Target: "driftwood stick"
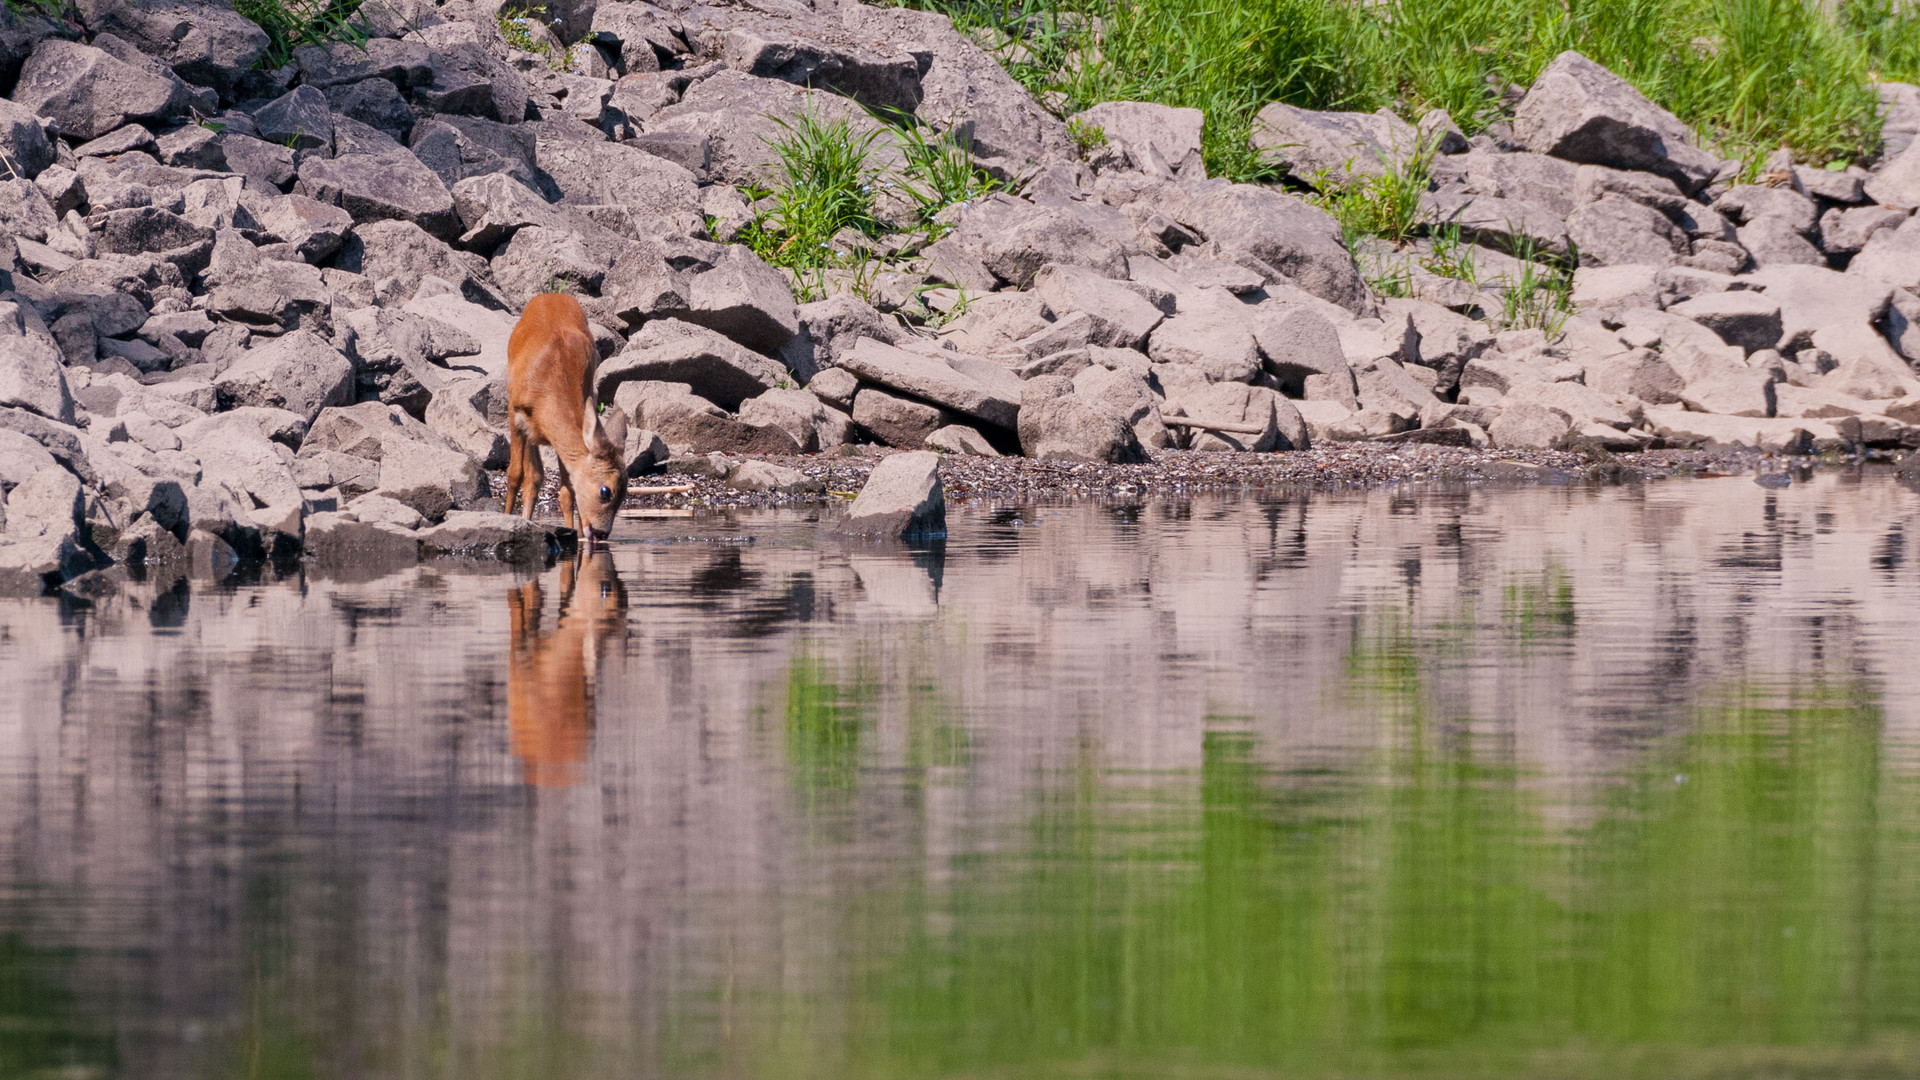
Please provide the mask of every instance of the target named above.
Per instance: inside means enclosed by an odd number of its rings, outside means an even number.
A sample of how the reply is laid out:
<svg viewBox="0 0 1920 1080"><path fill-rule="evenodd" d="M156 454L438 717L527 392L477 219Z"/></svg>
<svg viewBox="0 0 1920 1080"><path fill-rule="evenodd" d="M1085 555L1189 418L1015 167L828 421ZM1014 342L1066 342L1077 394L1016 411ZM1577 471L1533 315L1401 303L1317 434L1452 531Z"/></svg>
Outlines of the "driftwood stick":
<svg viewBox="0 0 1920 1080"><path fill-rule="evenodd" d="M628 489L628 496L647 495L663 495L688 493L695 490L695 484L642 487Z"/></svg>
<svg viewBox="0 0 1920 1080"><path fill-rule="evenodd" d="M1163 421L1166 426L1196 428L1233 434L1263 434L1269 429L1265 426L1242 423L1218 423L1199 420L1188 417L1163 417Z"/></svg>

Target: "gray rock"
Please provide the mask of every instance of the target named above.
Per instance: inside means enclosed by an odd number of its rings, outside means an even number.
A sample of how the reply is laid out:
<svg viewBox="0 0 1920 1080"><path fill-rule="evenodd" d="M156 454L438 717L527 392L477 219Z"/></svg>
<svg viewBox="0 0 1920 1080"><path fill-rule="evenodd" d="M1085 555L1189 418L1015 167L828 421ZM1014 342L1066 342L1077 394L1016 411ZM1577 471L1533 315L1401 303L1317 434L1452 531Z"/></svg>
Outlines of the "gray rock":
<svg viewBox="0 0 1920 1080"><path fill-rule="evenodd" d="M1763 267L1787 264L1826 266L1825 256L1789 221L1779 217L1767 216L1757 218L1737 230L1738 243L1745 249L1756 266Z"/></svg>
<svg viewBox="0 0 1920 1080"><path fill-rule="evenodd" d="M279 506L299 505L303 499L293 470L294 456L288 448L268 438L256 420L243 414L230 413L204 418L174 430L184 448L201 462L203 483L224 483L252 498L254 506Z"/></svg>
<svg viewBox="0 0 1920 1080"><path fill-rule="evenodd" d="M48 467L36 473L9 492L5 502L5 527L0 532L0 592L10 595L39 595L46 586L70 578L91 568L93 560L85 548L82 526L82 488L78 479L61 467Z"/></svg>
<svg viewBox="0 0 1920 1080"><path fill-rule="evenodd" d="M1521 152L1495 153L1481 151L1464 155L1468 184L1477 193L1505 200L1529 204L1563 220L1581 205L1599 197L1608 187L1613 178L1633 177L1666 185L1676 203L1682 198L1670 182L1646 174L1626 173L1589 166L1584 167L1543 154Z"/></svg>
<svg viewBox="0 0 1920 1080"><path fill-rule="evenodd" d="M750 425L734 418L707 399L693 393L686 383L633 380L620 384L615 394L615 405L632 415L635 427L650 429L677 453L797 454L801 451L791 435L776 425Z"/></svg>
<svg viewBox="0 0 1920 1080"><path fill-rule="evenodd" d="M1002 456L977 429L963 424L951 424L937 429L923 440L923 445L927 449L941 452L986 457L998 457Z"/></svg>
<svg viewBox="0 0 1920 1080"><path fill-rule="evenodd" d="M956 421L956 415L933 405L871 386L862 386L854 397L851 416L853 422L882 444L907 449L920 448L935 431Z"/></svg>
<svg viewBox="0 0 1920 1080"><path fill-rule="evenodd" d="M74 170L54 164L41 171L34 181L36 187L47 200L56 216L63 217L68 212L77 210L87 202L85 184Z"/></svg>
<svg viewBox="0 0 1920 1080"><path fill-rule="evenodd" d="M485 259L471 253L457 251L416 224L397 220L379 220L358 225L344 242L335 260L337 268L371 279L382 304L404 302L414 296L424 278L435 277L454 284L465 299L500 310L509 307L496 288Z"/></svg>
<svg viewBox="0 0 1920 1080"><path fill-rule="evenodd" d="M537 136L531 125L507 125L475 117L440 115L418 121L408 139L409 148L450 187L464 179L502 172L546 197L559 195L537 166Z"/></svg>
<svg viewBox="0 0 1920 1080"><path fill-rule="evenodd" d="M1853 279L1879 282L1911 291L1920 291L1920 215L1910 217L1897 229L1883 230L1873 235L1849 264L1846 276Z"/></svg>
<svg viewBox="0 0 1920 1080"><path fill-rule="evenodd" d="M589 40L607 48L617 57L618 71L624 74L635 74L660 70L662 58L685 54L688 50L677 19L649 3L601 3L591 10L591 21L588 28Z"/></svg>
<svg viewBox="0 0 1920 1080"><path fill-rule="evenodd" d="M649 430L633 428L628 431L625 452L628 477L637 477L655 473L671 456L671 450L658 434Z"/></svg>
<svg viewBox="0 0 1920 1080"><path fill-rule="evenodd" d="M859 387L859 381L852 373L838 368L830 368L821 371L806 383L806 390L831 407L844 411L851 409L853 398Z"/></svg>
<svg viewBox="0 0 1920 1080"><path fill-rule="evenodd" d="M381 522L363 522L343 513L318 513L310 516L305 525L304 552L323 569L334 568L383 571L411 565L418 561L421 543L419 534L397 525Z"/></svg>
<svg viewBox="0 0 1920 1080"><path fill-rule="evenodd" d="M1041 267L1050 264L1084 267L1106 277L1120 279L1126 275L1125 249L1117 240L1090 225L1078 215L1062 207L1033 205L1005 195L995 195L971 205L963 212L949 240L975 256L998 279L1015 288L1029 288Z"/></svg>
<svg viewBox="0 0 1920 1080"><path fill-rule="evenodd" d="M33 111L23 105L10 101L0 100L0 150L19 179L34 179L55 163L55 152Z"/></svg>
<svg viewBox="0 0 1920 1080"><path fill-rule="evenodd" d="M318 149L330 152L333 146L332 108L324 93L311 86L299 86L254 111L252 118L260 139L287 146L295 150Z"/></svg>
<svg viewBox="0 0 1920 1080"><path fill-rule="evenodd" d="M552 205L531 189L505 173L491 173L462 179L453 184L450 191L456 211L465 230L459 241L466 249L483 252L492 251L523 227L532 226L556 229L574 228L574 222L565 210Z"/></svg>
<svg viewBox="0 0 1920 1080"><path fill-rule="evenodd" d="M266 142L257 138L235 133L223 133L219 139L221 151L227 168L270 190L284 190L297 176L294 150L285 146Z"/></svg>
<svg viewBox="0 0 1920 1080"><path fill-rule="evenodd" d="M266 328L300 329L327 336L333 335L332 297L320 269L304 263L265 259L250 266L238 267L220 275L207 294L206 310L228 321Z"/></svg>
<svg viewBox="0 0 1920 1080"><path fill-rule="evenodd" d="M980 372L964 375L953 363L891 346L869 339L862 339L839 365L867 382L890 388L1003 428L1013 429L1021 404L1007 389L981 381Z"/></svg>
<svg viewBox="0 0 1920 1080"><path fill-rule="evenodd" d="M84 140L96 138L133 121L162 121L184 110L187 98L184 85L117 58L101 48L52 37L39 43L23 66L11 99L17 104L49 119L49 130L66 138Z"/></svg>
<svg viewBox="0 0 1920 1080"><path fill-rule="evenodd" d="M1305 443L1282 439L1277 423L1275 403L1283 401L1273 390L1233 383L1215 383L1202 385L1186 385L1172 392L1162 412L1168 424L1186 435L1185 443L1191 449L1209 451L1245 451L1260 452L1282 449L1304 448ZM1254 432L1229 432L1201 427L1189 427L1178 423L1181 417L1203 422L1254 427Z"/></svg>
<svg viewBox="0 0 1920 1080"><path fill-rule="evenodd" d="M300 415L311 424L324 408L349 402L353 384L352 363L322 339L306 330L296 330L266 345L251 349L214 381L223 403L282 408Z"/></svg>
<svg viewBox="0 0 1920 1080"><path fill-rule="evenodd" d="M659 319L646 324L620 353L601 364L596 374L596 393L600 401L613 400L619 385L629 379L686 383L694 392L726 409L737 408L741 402L778 386L786 374L778 363L750 351L707 328L674 319ZM660 432L659 425L646 424Z"/></svg>
<svg viewBox="0 0 1920 1080"><path fill-rule="evenodd" d="M686 321L713 329L748 347L764 352L776 352L793 340L799 329L798 312L784 274L763 262L744 246L730 245L711 268L693 275L688 286L688 308L680 317Z"/></svg>
<svg viewBox="0 0 1920 1080"><path fill-rule="evenodd" d="M1494 446L1501 449L1557 449L1563 444L1571 427L1570 419L1562 412L1531 402L1523 402L1502 410L1486 431Z"/></svg>
<svg viewBox="0 0 1920 1080"><path fill-rule="evenodd" d="M111 211L102 216L99 244L104 251L120 254L160 253L211 242L214 235L214 230L196 224L179 215L153 206Z"/></svg>
<svg viewBox="0 0 1920 1080"><path fill-rule="evenodd" d="M422 418L430 429L451 442L486 469L504 469L508 464L509 446L507 432L487 421L487 414L494 387L490 380L482 378L464 378L450 381L435 389Z"/></svg>
<svg viewBox="0 0 1920 1080"><path fill-rule="evenodd" d="M416 37L428 46L432 80L413 89L413 100L430 114L466 114L512 124L525 119L529 88L520 73L486 49L482 29L498 35L495 26L473 23L446 23L423 27L407 37Z"/></svg>
<svg viewBox="0 0 1920 1080"><path fill-rule="evenodd" d="M182 168L218 171L227 171L228 164L221 134L199 124L187 124L156 139L155 152L163 164Z"/></svg>
<svg viewBox="0 0 1920 1080"><path fill-rule="evenodd" d="M299 46L293 52L300 69L302 84L323 89L378 78L404 88L429 84L432 80L431 51L425 43L414 40L398 40L376 36L361 45L343 42Z"/></svg>
<svg viewBox="0 0 1920 1080"><path fill-rule="evenodd" d="M1741 291L1705 295L1673 305L1667 309L1671 313L1697 322L1715 332L1721 339L1750 353L1763 349L1773 349L1780 344L1782 326L1780 303L1767 298L1765 294L1752 291Z"/></svg>
<svg viewBox="0 0 1920 1080"><path fill-rule="evenodd" d="M825 491L825 481L812 478L800 470L752 459L737 464L727 475L724 481L729 488L742 491L795 494Z"/></svg>
<svg viewBox="0 0 1920 1080"><path fill-rule="evenodd" d="M1156 155L1174 172L1186 179L1205 179L1205 166L1202 157L1202 134L1205 116L1201 109L1175 107L1142 101L1112 101L1097 104L1076 115L1075 122L1101 130L1108 145L1127 155L1140 169L1151 154ZM1256 147L1259 136L1259 126L1256 120Z"/></svg>
<svg viewBox="0 0 1920 1080"><path fill-rule="evenodd" d="M1757 185L1738 185L1729 189L1713 202L1713 209L1738 225L1745 225L1761 218L1772 217L1780 219L1795 231L1806 234L1814 230L1817 220L1817 209L1812 200L1805 195L1788 188Z"/></svg>
<svg viewBox="0 0 1920 1080"><path fill-rule="evenodd" d="M71 425L75 420L75 405L62 369L62 356L56 345L39 331L38 319L18 303L0 302L0 407L23 408L50 419Z"/></svg>
<svg viewBox="0 0 1920 1080"><path fill-rule="evenodd" d="M1290 278L1308 293L1358 313L1371 304L1358 270L1344 244L1337 222L1329 215L1293 197L1263 186L1209 183L1195 190L1178 209L1176 219L1227 249L1245 251Z"/></svg>
<svg viewBox="0 0 1920 1080"><path fill-rule="evenodd" d="M840 355L851 350L860 338L872 338L887 344L895 344L899 338L898 324L878 311L869 303L848 293L841 293L823 300L801 305L796 310L800 332L782 351L783 360L801 382L809 382L820 372L837 364Z"/></svg>
<svg viewBox="0 0 1920 1080"><path fill-rule="evenodd" d="M1680 394L1682 402L1689 410L1730 416L1768 417L1773 415L1775 403L1772 378L1762 370L1722 370L1700 379L1690 380Z"/></svg>
<svg viewBox="0 0 1920 1080"><path fill-rule="evenodd" d="M356 221L398 220L412 223L434 236L448 240L461 234L461 224L452 196L436 174L405 148L373 154L355 154L330 159L310 156L299 168L299 192L325 204L338 206L352 215Z"/></svg>
<svg viewBox="0 0 1920 1080"><path fill-rule="evenodd" d="M849 441L850 427L848 415L840 410L828 407L815 395L804 390L777 388L740 403L738 411L739 420L750 425L779 427L792 436L803 453L811 453L839 446Z"/></svg>
<svg viewBox="0 0 1920 1080"><path fill-rule="evenodd" d="M353 227L353 217L346 211L302 195L269 197L248 192L241 197L258 230L268 241L289 244L302 261L317 265L336 253Z"/></svg>
<svg viewBox="0 0 1920 1080"><path fill-rule="evenodd" d="M115 34L164 65L183 81L209 88L228 98L234 93L243 74L255 66L269 45L268 35L252 21L225 5L178 0L148 0L137 5L108 2L82 3L84 19L91 31Z"/></svg>
<svg viewBox="0 0 1920 1080"><path fill-rule="evenodd" d="M1209 382L1250 382L1261 370L1261 352L1255 336L1256 320L1252 308L1221 288L1199 290L1183 303L1179 313L1159 325L1151 335L1145 352L1158 364L1188 364L1204 371Z"/></svg>
<svg viewBox="0 0 1920 1080"><path fill-rule="evenodd" d="M1146 457L1130 424L1122 417L1074 394L1074 382L1062 376L1040 376L1024 384L1018 419L1018 432L1023 454L1031 459L1128 463L1144 461Z"/></svg>
<svg viewBox="0 0 1920 1080"><path fill-rule="evenodd" d="M1658 210L1616 195L1607 195L1576 210L1567 221L1568 233L1583 266L1668 265L1690 252L1690 245L1684 232Z"/></svg>
<svg viewBox="0 0 1920 1080"><path fill-rule="evenodd" d="M463 451L424 440L394 441L387 442L381 458L377 492L412 507L429 520L438 521L452 509L469 504L485 492L485 482L477 463Z"/></svg>
<svg viewBox="0 0 1920 1080"><path fill-rule="evenodd" d="M765 24L759 27L734 25L723 33L719 57L729 69L764 78L778 79L798 85L828 89L856 100L868 108L913 113L921 106L920 66L912 55L886 47L872 48L784 33Z"/></svg>
<svg viewBox="0 0 1920 1080"><path fill-rule="evenodd" d="M1034 279L1034 289L1054 312L1061 315L1084 311L1091 319L1089 342L1108 347L1138 349L1166 316L1131 287L1081 267L1050 265L1041 269Z"/></svg>
<svg viewBox="0 0 1920 1080"><path fill-rule="evenodd" d="M358 82L327 88L325 94L328 104L335 113L385 133L397 141L405 141L417 122L412 110L394 84L383 78L373 78Z"/></svg>
<svg viewBox="0 0 1920 1080"><path fill-rule="evenodd" d="M1864 183L1864 194L1880 205L1907 210L1920 209L1920 154L1910 144L1906 149L1880 166Z"/></svg>
<svg viewBox="0 0 1920 1080"><path fill-rule="evenodd" d="M1562 219L1543 208L1530 203L1481 195L1440 192L1422 196L1422 214L1430 229L1457 228L1462 239L1507 251L1516 251L1528 244L1540 255L1563 256L1569 253L1568 225Z"/></svg>
<svg viewBox="0 0 1920 1080"><path fill-rule="evenodd" d="M1877 232L1896 228L1908 218L1908 212L1890 207L1868 205L1843 209L1836 207L1829 209L1821 216L1819 230L1819 247L1829 255L1857 253Z"/></svg>
<svg viewBox="0 0 1920 1080"><path fill-rule="evenodd" d="M944 491L939 477L940 454L924 451L893 454L876 465L837 531L843 535L859 538L913 540L943 538L946 534Z"/></svg>
<svg viewBox="0 0 1920 1080"><path fill-rule="evenodd" d="M700 213L701 199L694 175L682 167L633 147L607 142L596 135L586 139L556 131L557 121L539 125L538 163L563 195L563 202L591 210L602 224L632 238L671 234L690 236L700 234L704 223Z"/></svg>
<svg viewBox="0 0 1920 1080"><path fill-rule="evenodd" d="M31 181L22 179L0 181L0 231L21 239L43 241L59 223L46 197Z"/></svg>
<svg viewBox="0 0 1920 1080"><path fill-rule="evenodd" d="M410 530L418 529L426 522L421 514L412 507L384 495L368 493L351 500L341 511L364 523L387 524Z"/></svg>
<svg viewBox="0 0 1920 1080"><path fill-rule="evenodd" d="M1565 51L1543 70L1514 111L1514 137L1529 149L1575 162L1651 172L1667 177L1689 193L1705 186L1718 170L1719 161L1693 144L1693 133L1670 113L1656 105L1622 79L1576 52Z"/></svg>
<svg viewBox="0 0 1920 1080"><path fill-rule="evenodd" d="M1303 182L1316 183L1322 174L1336 187L1360 176L1378 176L1397 166L1417 150L1418 134L1415 128L1385 109L1375 113L1341 112L1315 112L1276 102L1262 108L1255 119L1249 142L1263 163L1282 166Z"/></svg>
<svg viewBox="0 0 1920 1080"><path fill-rule="evenodd" d="M487 511L454 511L447 513L444 522L418 533L422 556L479 558L519 564L537 563L549 554L555 542L549 530L523 517Z"/></svg>

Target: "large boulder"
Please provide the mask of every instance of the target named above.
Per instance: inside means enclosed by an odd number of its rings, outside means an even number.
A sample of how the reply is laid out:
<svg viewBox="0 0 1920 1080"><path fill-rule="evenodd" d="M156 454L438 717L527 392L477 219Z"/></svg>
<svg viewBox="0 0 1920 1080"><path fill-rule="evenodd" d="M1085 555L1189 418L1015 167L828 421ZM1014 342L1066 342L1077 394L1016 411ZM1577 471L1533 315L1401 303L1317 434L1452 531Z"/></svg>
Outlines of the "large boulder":
<svg viewBox="0 0 1920 1080"><path fill-rule="evenodd" d="M613 403L633 418L632 428L652 430L676 453L799 454L800 446L786 430L775 424L749 424L733 417L711 401L694 393L686 383L633 380L619 384Z"/></svg>
<svg viewBox="0 0 1920 1080"><path fill-rule="evenodd" d="M318 89L311 86L300 86L256 109L252 118L258 137L270 142L288 146L297 151L317 149L330 153L334 145L333 112L327 97Z"/></svg>
<svg viewBox="0 0 1920 1080"><path fill-rule="evenodd" d="M14 102L48 119L51 132L73 140L95 139L132 122L159 122L182 112L188 100L184 84L118 58L101 48L52 37L39 43L23 66L12 97Z"/></svg>
<svg viewBox="0 0 1920 1080"><path fill-rule="evenodd" d="M42 469L8 493L4 506L4 528L0 528L0 595L38 595L48 586L87 570L93 564L82 531L83 501L81 483L73 474L56 465Z"/></svg>
<svg viewBox="0 0 1920 1080"><path fill-rule="evenodd" d="M74 402L62 368L62 355L34 312L16 302L0 302L0 407L24 408L49 419L72 425L75 419Z"/></svg>
<svg viewBox="0 0 1920 1080"><path fill-rule="evenodd" d="M1659 210L1620 196L1610 194L1578 208L1567 220L1567 231L1573 246L1578 249L1581 266L1670 265L1692 250L1686 234Z"/></svg>
<svg viewBox="0 0 1920 1080"><path fill-rule="evenodd" d="M596 373L596 393L599 401L612 401L620 384L632 380L685 383L696 393L726 409L736 409L742 401L779 386L786 374L779 363L748 350L710 329L675 319L658 319L648 323L630 339L621 352L601 363Z"/></svg>
<svg viewBox="0 0 1920 1080"><path fill-rule="evenodd" d="M1884 230L1874 234L1848 266L1846 277L1880 283L1920 293L1920 215L1915 215L1897 229Z"/></svg>
<svg viewBox="0 0 1920 1080"><path fill-rule="evenodd" d="M1034 459L1115 463L1141 463L1147 459L1128 420L1074 394L1074 381L1059 375L1038 376L1024 384L1017 430L1023 455Z"/></svg>
<svg viewBox="0 0 1920 1080"><path fill-rule="evenodd" d="M975 256L998 280L1021 290L1030 287L1040 269L1049 264L1083 267L1108 278L1125 279L1127 249L1117 238L1091 224L1082 214L1067 206L1038 206L999 192L969 205L960 215L950 239L954 244Z"/></svg>
<svg viewBox="0 0 1920 1080"><path fill-rule="evenodd" d="M1920 150L1910 144L1904 151L1884 164L1865 181L1864 194L1880 205L1905 210L1920 210Z"/></svg>
<svg viewBox="0 0 1920 1080"><path fill-rule="evenodd" d="M1114 281L1083 267L1048 265L1035 276L1034 289L1058 316L1082 311L1092 319L1088 342L1109 347L1138 349L1165 317L1164 313L1128 284Z"/></svg>
<svg viewBox="0 0 1920 1080"><path fill-rule="evenodd" d="M245 73L256 66L269 45L268 35L260 26L225 3L202 0L146 0L136 5L110 0L82 0L80 7L86 25L95 33L108 32L123 38L163 64L186 82L212 88L225 98L231 98Z"/></svg>
<svg viewBox="0 0 1920 1080"><path fill-rule="evenodd" d="M833 91L872 109L910 114L919 109L922 99L920 65L913 55L892 44L852 33L837 20L787 20L755 19L742 11L697 6L687 11L689 39L701 54L719 58L730 71Z"/></svg>
<svg viewBox="0 0 1920 1080"><path fill-rule="evenodd" d="M413 223L429 234L447 240L461 235L461 222L452 196L439 177L408 150L399 146L379 153L345 155L333 158L310 156L299 167L298 192L322 203L340 207L360 222L395 220Z"/></svg>
<svg viewBox="0 0 1920 1080"><path fill-rule="evenodd" d="M19 179L33 179L55 162L55 152L33 111L20 104L10 101L0 100L0 149Z"/></svg>
<svg viewBox="0 0 1920 1080"><path fill-rule="evenodd" d="M328 409L319 415L301 444L298 458L324 464L332 454L377 464L370 483L365 478L351 488L342 485L343 494L356 495L370 490L411 507L429 520L437 521L451 509L468 504L485 492L484 478L476 461L452 442L397 407L365 401L355 406Z"/></svg>
<svg viewBox="0 0 1920 1080"><path fill-rule="evenodd" d="M1769 299L1763 292L1743 290L1699 296L1668 307L1668 311L1704 325L1729 344L1740 346L1748 352L1778 347L1782 331L1782 308L1778 301Z"/></svg>
<svg viewBox="0 0 1920 1080"><path fill-rule="evenodd" d="M906 540L938 539L946 535L944 491L939 475L940 455L928 450L894 454L876 465L837 531L845 536L873 539Z"/></svg>
<svg viewBox="0 0 1920 1080"><path fill-rule="evenodd" d="M792 293L784 274L761 260L743 245L729 245L711 267L692 276L687 287L688 307L679 318L715 330L746 346L762 352L777 352L789 343L799 331L799 320Z"/></svg>
<svg viewBox="0 0 1920 1080"><path fill-rule="evenodd" d="M1111 101L1097 104L1079 113L1074 119L1083 126L1100 131L1107 144L1127 156L1137 168L1146 171L1152 158L1184 178L1201 179L1206 175L1202 155L1202 138L1205 116L1201 109L1175 107L1143 101Z"/></svg>
<svg viewBox="0 0 1920 1080"><path fill-rule="evenodd" d="M475 254L458 251L412 222L397 220L378 220L359 225L345 240L334 262L339 269L362 275L374 284L376 296L382 303L404 303L413 298L423 279L432 276L454 284L465 299L488 307L504 309L508 306L496 287L486 260Z"/></svg>
<svg viewBox="0 0 1920 1080"><path fill-rule="evenodd" d="M1692 131L1670 113L1654 104L1627 82L1575 51L1563 52L1541 72L1514 112L1514 138L1529 149L1575 162L1651 172L1669 178L1687 192L1699 191L1715 175L1720 162L1694 144Z"/></svg>
<svg viewBox="0 0 1920 1080"><path fill-rule="evenodd" d="M800 331L782 352L782 358L801 383L809 382L819 371L836 366L839 356L851 350L861 338L872 338L887 344L895 344L900 336L899 323L883 315L868 302L848 293L840 293L822 300L800 305L797 309Z"/></svg>
<svg viewBox="0 0 1920 1080"><path fill-rule="evenodd" d="M977 366L967 373L955 367L965 362L957 357L946 360L864 339L842 360L840 366L867 382L889 388L1006 429L1014 429L1021 399L1017 381L1006 383L1013 376L1000 369L1004 378L989 382L990 370Z"/></svg>
<svg viewBox="0 0 1920 1080"><path fill-rule="evenodd" d="M942 408L873 386L863 386L855 394L850 415L853 423L879 443L905 449L918 449L938 430L964 419Z"/></svg>
<svg viewBox="0 0 1920 1080"><path fill-rule="evenodd" d="M174 430L184 448L201 462L202 480L227 483L251 497L259 506L295 510L302 505L301 489L293 473L294 454L287 447L268 438L257 419L243 409L195 421Z"/></svg>
<svg viewBox="0 0 1920 1080"><path fill-rule="evenodd" d="M635 237L670 234L697 235L704 229L699 190L693 174L681 166L634 147L607 142L596 129L573 129L574 120L558 120L541 123L538 134L538 162L562 194L564 202L591 211L598 221L620 233Z"/></svg>
<svg viewBox="0 0 1920 1080"><path fill-rule="evenodd" d="M231 405L248 405L284 409L299 415L311 424L324 408L347 404L353 392L353 366L349 360L316 334L298 329L257 348L249 349L214 381L222 401Z"/></svg>
<svg viewBox="0 0 1920 1080"><path fill-rule="evenodd" d="M1373 113L1345 112L1314 112L1275 101L1261 109L1255 118L1249 142L1262 163L1286 168L1295 178L1310 184L1325 182L1337 187L1363 176L1379 176L1398 167L1418 149L1419 135L1416 129L1385 108Z"/></svg>
<svg viewBox="0 0 1920 1080"><path fill-rule="evenodd" d="M1154 329L1147 344L1147 355L1160 364L1189 364L1204 372L1209 381L1251 382L1261 369L1261 354L1254 330L1259 322L1253 308L1222 288L1212 287L1183 297L1178 312Z"/></svg>
<svg viewBox="0 0 1920 1080"><path fill-rule="evenodd" d="M1244 251L1283 273L1307 293L1359 313L1371 307L1367 291L1334 217L1296 198L1262 186L1211 182L1195 189L1177 209L1177 219L1226 249Z"/></svg>

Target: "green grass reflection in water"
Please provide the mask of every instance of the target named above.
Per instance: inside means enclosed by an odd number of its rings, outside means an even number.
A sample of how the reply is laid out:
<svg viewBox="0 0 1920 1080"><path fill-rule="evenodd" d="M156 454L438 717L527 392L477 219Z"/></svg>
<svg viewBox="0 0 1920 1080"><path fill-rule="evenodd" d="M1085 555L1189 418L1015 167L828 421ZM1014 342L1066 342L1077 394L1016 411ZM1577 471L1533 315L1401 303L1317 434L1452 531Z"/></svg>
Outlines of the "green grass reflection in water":
<svg viewBox="0 0 1920 1080"><path fill-rule="evenodd" d="M1915 784L1883 769L1879 710L1859 685L1729 686L1689 734L1650 750L1638 775L1603 780L1584 821L1552 812L1500 743L1425 705L1421 654L1445 648L1393 627L1359 636L1349 658L1349 692L1374 706L1391 732L1375 760L1352 772L1287 773L1258 763L1253 739L1227 717L1212 718L1197 792L1081 769L1057 786L1020 846L968 860L951 884L866 901L838 929L852 941L900 943L864 968L838 1038L814 1042L801 1005L753 1071L762 1075L997 1076L1697 1075L1762 1066L1816 1074L1912 1062L1911 1032L1920 1017L1920 914L1899 898L1914 895ZM1524 631L1539 605L1513 604L1508 628Z"/></svg>

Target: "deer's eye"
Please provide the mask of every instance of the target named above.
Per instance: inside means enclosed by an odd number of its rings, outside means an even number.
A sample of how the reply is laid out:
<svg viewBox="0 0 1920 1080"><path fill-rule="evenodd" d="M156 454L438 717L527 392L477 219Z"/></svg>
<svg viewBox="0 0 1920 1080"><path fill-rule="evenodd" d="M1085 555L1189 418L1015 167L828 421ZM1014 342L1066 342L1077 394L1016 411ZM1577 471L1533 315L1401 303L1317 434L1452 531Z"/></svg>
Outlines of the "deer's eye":
<svg viewBox="0 0 1920 1080"><path fill-rule="evenodd" d="M611 501L612 494L609 487L603 485L600 489L599 494L602 501L607 502Z"/></svg>

